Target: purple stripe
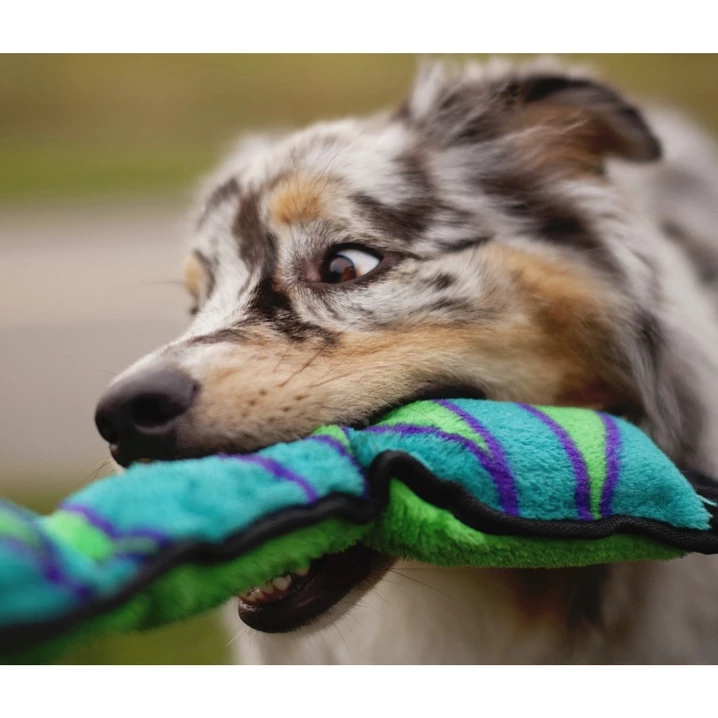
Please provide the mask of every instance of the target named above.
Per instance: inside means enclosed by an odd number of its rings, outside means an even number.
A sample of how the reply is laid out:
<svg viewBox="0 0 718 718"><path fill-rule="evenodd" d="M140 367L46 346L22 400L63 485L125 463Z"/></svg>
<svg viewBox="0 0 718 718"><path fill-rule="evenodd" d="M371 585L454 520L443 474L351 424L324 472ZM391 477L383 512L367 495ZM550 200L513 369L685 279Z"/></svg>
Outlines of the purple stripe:
<svg viewBox="0 0 718 718"><path fill-rule="evenodd" d="M363 473L363 469L354 456L350 453L342 442L331 436L327 435L314 435L312 436L306 437L306 440L311 440L318 441L332 447L343 457L350 461L356 470L361 474Z"/></svg>
<svg viewBox="0 0 718 718"><path fill-rule="evenodd" d="M340 441L335 438L328 435L314 435L305 438L308 440L318 441L334 448L340 455L351 463L361 478L363 485L363 496L368 495L368 484L363 467L358 462L353 454L348 451L345 445ZM348 438L345 430L344 435Z"/></svg>
<svg viewBox="0 0 718 718"><path fill-rule="evenodd" d="M39 562L41 571L45 580L69 592L77 601L86 601L91 597L93 590L91 586L78 582L65 573L62 567L51 555L39 553L21 541L8 537L0 537L3 543L16 553L30 556Z"/></svg>
<svg viewBox="0 0 718 718"><path fill-rule="evenodd" d="M76 504L64 504L60 506L60 510L64 512L80 515L90 524L104 533L109 537L115 539L119 537L119 532L108 520L98 514L92 509Z"/></svg>
<svg viewBox="0 0 718 718"><path fill-rule="evenodd" d="M114 540L131 537L146 538L154 541L163 546L171 541L168 536L156 530L145 528L137 528L126 531L122 531L118 529L107 519L101 516L92 509L85 506L74 504L64 504L60 506L60 510L64 512L76 514L82 516L90 524L104 533L110 538Z"/></svg>
<svg viewBox="0 0 718 718"><path fill-rule="evenodd" d="M474 417L449 400L437 400L436 403L440 405L464 421L472 430L483 438L495 462L495 468L492 474L499 489L502 504L511 514L518 515L518 497L516 483L510 467L502 448L497 439Z"/></svg>
<svg viewBox="0 0 718 718"><path fill-rule="evenodd" d="M590 508L590 483L586 464L583 456L564 428L549 416L532 406L524 404L520 404L524 409L543 422L557 437L568 457L572 466L576 483L575 496L575 501L580 518L584 520L593 520Z"/></svg>
<svg viewBox="0 0 718 718"><path fill-rule="evenodd" d="M273 459L256 455L237 455L225 457L233 459L257 464L265 470L277 478L284 479L301 487L310 502L316 501L318 497L316 490L305 478L292 471Z"/></svg>
<svg viewBox="0 0 718 718"><path fill-rule="evenodd" d="M605 476L599 508L601 516L608 516L612 514L611 504L620 473L620 458L621 440L620 429L613 418L603 413L599 413L606 429L605 440L605 459L606 465Z"/></svg>
<svg viewBox="0 0 718 718"><path fill-rule="evenodd" d="M500 503L505 512L514 515L518 515L518 509L515 503L511 501L511 495L506 490L505 485L499 485L499 481L505 481L505 477L497 472L497 463L484 450L473 442L460 435L446 432L432 427L402 424L374 426L366 428L363 432L376 433L396 432L405 435L423 436L430 435L443 440L457 443L474 455L496 484Z"/></svg>

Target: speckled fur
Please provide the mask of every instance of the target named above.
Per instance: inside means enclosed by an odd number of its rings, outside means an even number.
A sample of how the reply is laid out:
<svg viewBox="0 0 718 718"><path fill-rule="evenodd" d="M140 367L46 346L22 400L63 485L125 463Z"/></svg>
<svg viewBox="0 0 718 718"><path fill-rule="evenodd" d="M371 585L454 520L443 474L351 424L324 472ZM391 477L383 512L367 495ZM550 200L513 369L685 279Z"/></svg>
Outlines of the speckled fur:
<svg viewBox="0 0 718 718"><path fill-rule="evenodd" d="M256 448L303 435L324 422L354 422L425 389L446 383L470 385L493 399L592 406L619 412L639 423L680 464L718 476L718 390L716 288L718 281L718 164L711 140L676 113L653 110L642 117L614 92L577 74L542 62L516 68L501 62L457 68L434 65L423 70L408 100L397 109L370 117L318 124L295 134L246 138L206 184L195 220L187 279L200 309L187 334L131 366L127 374L163 364L181 367L201 384L199 399L183 422L180 438L189 453ZM341 618L287 637L255 634L232 619L240 660L252 662L476 663L513 662L712 662L718 659L718 560L695 556L659 565L624 565L572 571L518 572L400 566L369 592L344 599ZM316 269L330 247L345 243L367 244L394 258L372 281L347 286L319 286Z"/></svg>

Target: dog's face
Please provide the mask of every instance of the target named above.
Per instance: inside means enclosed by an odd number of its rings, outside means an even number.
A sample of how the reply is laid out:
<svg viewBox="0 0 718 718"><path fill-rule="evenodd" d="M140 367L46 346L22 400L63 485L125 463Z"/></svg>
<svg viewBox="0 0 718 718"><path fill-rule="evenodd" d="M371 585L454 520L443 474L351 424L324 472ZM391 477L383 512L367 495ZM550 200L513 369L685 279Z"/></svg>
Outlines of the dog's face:
<svg viewBox="0 0 718 718"><path fill-rule="evenodd" d="M655 322L645 307L650 300L650 264L630 242L631 215L603 172L608 156L644 162L658 158L659 146L639 115L611 90L586 80L538 70L470 70L448 75L436 67L423 74L408 101L396 111L361 120L321 124L291 136L246 141L226 163L205 196L186 266L186 279L197 313L186 335L138 362L113 384L98 411L98 425L120 463L255 450L274 442L293 440L326 423L359 424L393 406L426 396L485 396L497 400L598 407L642 419L656 403L647 370ZM365 575L370 561L355 555L348 570L332 568L333 580L314 578L314 593L324 596L308 614L278 624L290 628L323 609ZM253 622L266 630L278 630L271 620ZM244 604L249 614L261 612L251 600Z"/></svg>

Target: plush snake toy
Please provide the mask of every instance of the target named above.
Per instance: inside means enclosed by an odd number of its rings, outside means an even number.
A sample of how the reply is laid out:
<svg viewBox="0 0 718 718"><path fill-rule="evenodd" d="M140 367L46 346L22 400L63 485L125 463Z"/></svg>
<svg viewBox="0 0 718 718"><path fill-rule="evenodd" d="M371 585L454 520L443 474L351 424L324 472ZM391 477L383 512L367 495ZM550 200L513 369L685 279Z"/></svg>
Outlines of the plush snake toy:
<svg viewBox="0 0 718 718"><path fill-rule="evenodd" d="M307 566L311 561L362 544L383 554L445 566L508 567L554 567L675 558L689 552L718 553L718 487L697 474L682 474L642 431L618 418L594 411L471 400L439 400L409 404L363 430L330 425L297 442L275 445L253 454L213 456L201 459L133 466L123 474L100 480L67 499L50 516L39 516L8 502L0 502L0 659L6 662L46 661L90 634L147 629L203 612L246 590Z"/></svg>

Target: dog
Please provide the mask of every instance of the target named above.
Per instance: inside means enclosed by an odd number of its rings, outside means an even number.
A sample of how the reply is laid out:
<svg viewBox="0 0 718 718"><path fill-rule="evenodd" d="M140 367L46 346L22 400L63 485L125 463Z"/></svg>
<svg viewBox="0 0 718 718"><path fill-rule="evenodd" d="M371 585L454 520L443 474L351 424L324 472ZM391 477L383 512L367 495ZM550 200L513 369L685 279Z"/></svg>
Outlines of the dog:
<svg viewBox="0 0 718 718"><path fill-rule="evenodd" d="M624 417L644 429L679 466L718 477L718 156L709 136L673 110L640 110L615 90L584 72L540 60L517 65L500 61L459 66L437 61L423 66L406 101L371 117L320 123L295 133L247 136L205 185L195 215L185 274L195 316L186 334L138 361L113 382L98 404L96 423L118 464L253 451L269 444L301 438L323 423L361 425L395 406L425 397L466 397L601 409ZM442 569L405 563L356 548L246 593L231 610L238 660L247 663L708 663L718 660L718 559L695 555L672 561L557 570Z"/></svg>

